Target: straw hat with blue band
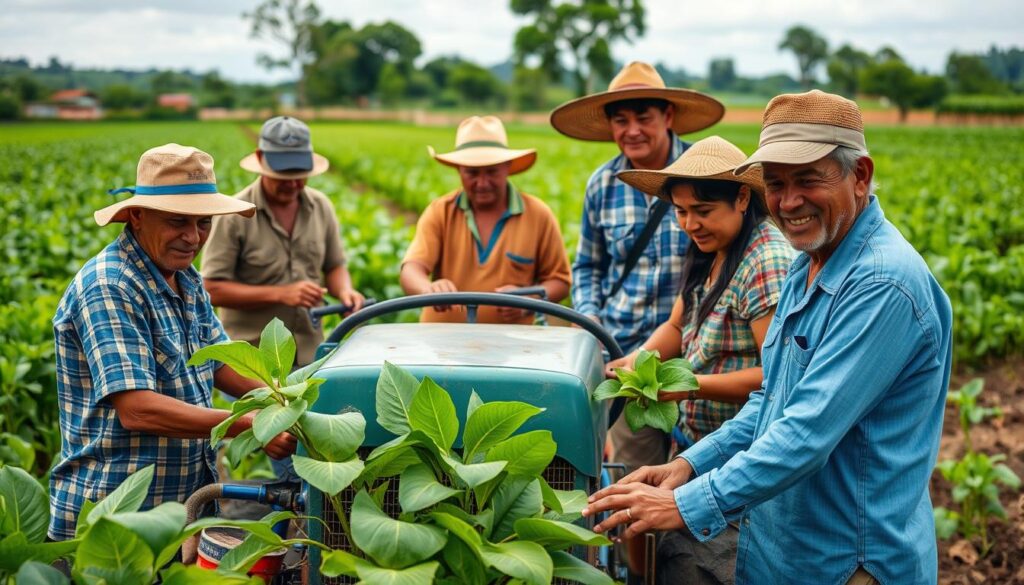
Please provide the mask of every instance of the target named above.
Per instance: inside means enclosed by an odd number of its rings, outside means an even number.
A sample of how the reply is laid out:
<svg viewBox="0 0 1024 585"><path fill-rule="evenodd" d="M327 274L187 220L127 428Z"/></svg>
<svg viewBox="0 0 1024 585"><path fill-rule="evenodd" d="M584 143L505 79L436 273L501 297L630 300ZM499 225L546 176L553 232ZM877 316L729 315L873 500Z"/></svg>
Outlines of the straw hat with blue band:
<svg viewBox="0 0 1024 585"><path fill-rule="evenodd" d="M126 222L129 208L146 208L184 215L203 216L223 215L237 213L250 218L255 214L255 205L220 193L217 189L213 158L208 154L195 148L171 143L148 150L140 158L137 170L136 186L111 189L110 194L132 193L132 197L94 212L94 219L101 227L113 222Z"/></svg>
<svg viewBox="0 0 1024 585"><path fill-rule="evenodd" d="M436 153L432 147L428 146L428 153L437 161L448 166L483 167L509 162L509 175L523 172L531 167L536 161L536 149L509 149L507 135L501 120L494 116L473 116L461 122L456 133L455 150L447 153Z"/></svg>
<svg viewBox="0 0 1024 585"><path fill-rule="evenodd" d="M262 157L253 152L240 161L240 167L248 171L279 180L292 180L305 179L322 174L329 169L329 160L313 151L309 128L303 121L287 116L279 116L266 120L261 129L258 142L258 149Z"/></svg>

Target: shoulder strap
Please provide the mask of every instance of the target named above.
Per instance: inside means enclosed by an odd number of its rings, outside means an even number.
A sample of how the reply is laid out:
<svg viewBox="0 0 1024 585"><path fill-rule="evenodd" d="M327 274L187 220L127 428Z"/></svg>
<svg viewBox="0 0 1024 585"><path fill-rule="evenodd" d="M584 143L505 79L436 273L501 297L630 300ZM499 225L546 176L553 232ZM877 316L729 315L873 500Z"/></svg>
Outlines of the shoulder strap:
<svg viewBox="0 0 1024 585"><path fill-rule="evenodd" d="M625 280L634 268L640 256L647 246L668 210L670 206L667 202L659 198L649 209L647 221L642 231L634 242L624 262L623 271L609 294L608 299L614 297L619 291L623 285Z"/></svg>

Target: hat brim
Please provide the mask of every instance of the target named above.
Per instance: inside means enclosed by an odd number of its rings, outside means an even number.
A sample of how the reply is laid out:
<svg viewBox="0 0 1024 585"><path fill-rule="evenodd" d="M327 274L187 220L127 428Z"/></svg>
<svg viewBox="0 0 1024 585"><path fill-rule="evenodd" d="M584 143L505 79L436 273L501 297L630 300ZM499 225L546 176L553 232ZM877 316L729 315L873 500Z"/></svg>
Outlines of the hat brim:
<svg viewBox="0 0 1024 585"><path fill-rule="evenodd" d="M766 144L758 148L749 158L736 168L735 173L739 174L745 172L753 166L768 163L793 164L798 165L816 161L824 157L836 149L838 145L829 143L794 141L781 141Z"/></svg>
<svg viewBox="0 0 1024 585"><path fill-rule="evenodd" d="M510 163L509 174L514 175L528 170L536 161L537 155L535 149L510 149L487 146L468 148L447 153L436 153L432 147L428 146L429 155L442 164L453 167L480 167L491 166L504 163Z"/></svg>
<svg viewBox="0 0 1024 585"><path fill-rule="evenodd" d="M739 176L735 175L733 170L726 170L717 173L704 175L682 173L664 170L628 170L617 173L617 178L643 192L673 204L670 194L664 192L664 187L668 180L674 178L698 180L723 180L735 182L747 185L760 197L764 200L764 185L760 169L751 169Z"/></svg>
<svg viewBox="0 0 1024 585"><path fill-rule="evenodd" d="M94 218L98 225L103 226L113 222L127 222L128 210L132 208L144 208L191 216L209 216L239 214L247 218L255 215L255 207L252 203L246 202L224 194L215 193L211 194L149 195L137 195L94 212Z"/></svg>
<svg viewBox="0 0 1024 585"><path fill-rule="evenodd" d="M556 108L550 115L550 124L562 134L576 139L592 141L614 141L604 106L617 101L654 98L666 100L675 106L672 130L681 135L705 129L712 126L723 118L725 106L715 98L693 90L668 88L630 88L599 93L575 99Z"/></svg>
<svg viewBox="0 0 1024 585"><path fill-rule="evenodd" d="M286 180L291 180L304 179L323 174L328 170L330 165L328 160L324 157L316 153L312 153L313 161L313 169L306 171L306 170L283 172L275 171L265 164L261 162L255 153L251 153L242 159L239 164L242 169L275 179Z"/></svg>

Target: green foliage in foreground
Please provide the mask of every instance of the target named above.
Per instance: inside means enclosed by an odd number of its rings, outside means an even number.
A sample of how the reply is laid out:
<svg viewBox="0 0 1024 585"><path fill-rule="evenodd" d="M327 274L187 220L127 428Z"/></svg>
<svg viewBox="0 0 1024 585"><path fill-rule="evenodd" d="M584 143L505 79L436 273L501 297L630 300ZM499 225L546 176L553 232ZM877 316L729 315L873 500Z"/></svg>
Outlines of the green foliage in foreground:
<svg viewBox="0 0 1024 585"><path fill-rule="evenodd" d="M652 427L670 434L679 417L678 403L673 400L661 401L658 395L664 392L682 392L699 390L699 386L690 363L680 357L661 362L658 353L641 349L636 358L633 369L615 368L617 379L606 380L596 388L593 394L593 400L626 399L624 413L627 423L634 432L644 427Z"/></svg>

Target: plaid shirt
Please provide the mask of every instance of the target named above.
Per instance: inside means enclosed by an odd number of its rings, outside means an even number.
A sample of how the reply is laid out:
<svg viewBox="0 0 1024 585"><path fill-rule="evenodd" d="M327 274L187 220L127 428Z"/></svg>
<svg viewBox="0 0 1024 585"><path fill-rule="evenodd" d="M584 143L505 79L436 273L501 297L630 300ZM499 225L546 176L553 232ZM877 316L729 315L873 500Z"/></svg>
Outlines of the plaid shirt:
<svg viewBox="0 0 1024 585"><path fill-rule="evenodd" d="M635 241L644 228L649 209L656 200L616 178L616 172L633 168L626 156L621 154L599 168L589 179L586 190L579 243L572 271L572 298L575 309L583 314L599 316L603 325L614 337L626 353L639 346L659 325L667 320L678 293L683 259L689 240L672 213L666 213L634 267L615 296L609 299L611 290L622 274L625 260ZM679 157L690 146L672 133L670 138L671 148L666 165Z"/></svg>
<svg viewBox="0 0 1024 585"><path fill-rule="evenodd" d="M690 316L682 330L682 356L689 360L697 374L717 374L761 366L760 351L750 326L751 322L766 316L778 303L783 283L796 252L773 223L765 219L751 235L750 242L732 278L710 313L696 331L694 325L695 311L704 295L703 285L695 288L685 302L685 309ZM744 405L699 399L680 401L681 418L679 426L690 441L695 442L735 416Z"/></svg>
<svg viewBox="0 0 1024 585"><path fill-rule="evenodd" d="M188 359L201 346L228 339L212 309L198 272L193 268L176 273L181 296L174 292L128 229L80 270L65 292L53 320L56 345L56 369L62 437L61 457L50 475L51 522L48 535L55 540L74 538L77 515L85 499L99 501L138 469L155 463L155 476L143 508L147 509L165 501L181 501L215 477L215 455L208 440L168 438L124 429L108 396L122 391L151 390L194 405L210 407L215 366L213 361L197 367L185 366Z"/></svg>

